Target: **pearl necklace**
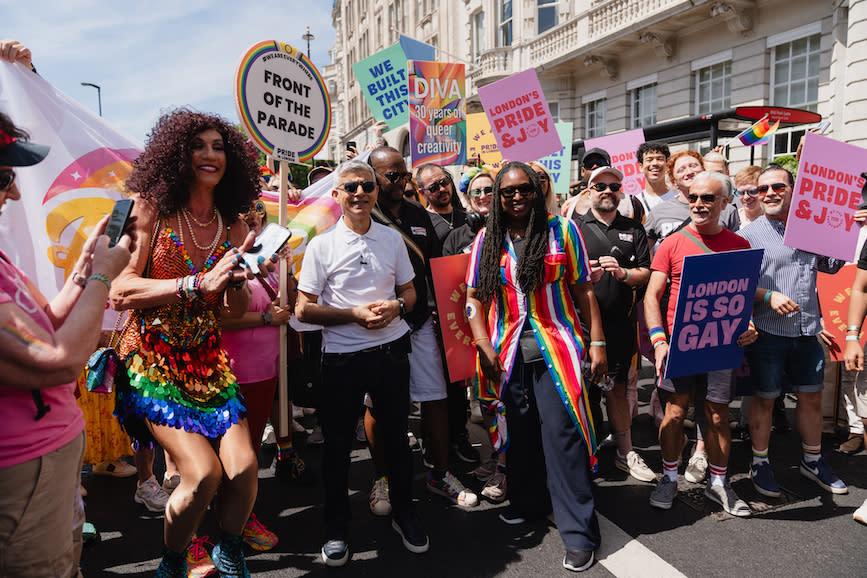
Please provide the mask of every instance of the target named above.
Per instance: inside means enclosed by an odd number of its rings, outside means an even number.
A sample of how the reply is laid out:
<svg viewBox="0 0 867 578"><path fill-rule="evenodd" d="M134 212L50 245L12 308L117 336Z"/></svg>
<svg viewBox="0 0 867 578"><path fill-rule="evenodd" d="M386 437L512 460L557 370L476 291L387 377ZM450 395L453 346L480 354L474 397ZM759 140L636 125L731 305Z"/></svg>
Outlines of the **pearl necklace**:
<svg viewBox="0 0 867 578"><path fill-rule="evenodd" d="M218 244L222 234L223 228L223 221L220 213L215 208L215 213L218 225L215 237L209 245L205 246L200 245L196 238L186 210L184 209L181 213L185 220L190 233L193 245L198 249L202 251L207 251L209 255L212 253ZM184 238L183 229L182 225L179 229L179 234L181 242L185 247L186 245Z"/></svg>
<svg viewBox="0 0 867 578"><path fill-rule="evenodd" d="M203 228L208 226L213 223L217 216L217 210L215 206L213 209L213 213L211 218L208 222L204 223L198 221L192 213L185 207L181 209L185 214L185 216L192 220L198 226Z"/></svg>

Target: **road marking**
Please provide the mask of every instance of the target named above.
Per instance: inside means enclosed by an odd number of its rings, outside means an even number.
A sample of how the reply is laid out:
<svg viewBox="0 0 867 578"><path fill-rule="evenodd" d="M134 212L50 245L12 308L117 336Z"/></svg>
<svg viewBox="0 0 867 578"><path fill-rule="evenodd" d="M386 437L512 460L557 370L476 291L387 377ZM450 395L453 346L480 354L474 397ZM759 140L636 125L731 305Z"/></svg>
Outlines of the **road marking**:
<svg viewBox="0 0 867 578"><path fill-rule="evenodd" d="M599 563L618 578L643 578L647 576L662 577L687 577L652 551L618 527L618 526L597 512L602 538L602 544L598 553Z"/></svg>

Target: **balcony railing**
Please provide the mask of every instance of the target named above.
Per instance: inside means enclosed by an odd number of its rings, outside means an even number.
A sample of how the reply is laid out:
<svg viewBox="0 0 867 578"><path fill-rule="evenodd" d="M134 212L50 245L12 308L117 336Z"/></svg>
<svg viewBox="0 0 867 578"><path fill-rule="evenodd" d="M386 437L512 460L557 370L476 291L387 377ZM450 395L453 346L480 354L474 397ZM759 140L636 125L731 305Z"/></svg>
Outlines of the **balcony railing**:
<svg viewBox="0 0 867 578"><path fill-rule="evenodd" d="M511 66L511 47L499 47L483 51L479 57L478 65L470 73L470 77L477 85L479 79L506 76L512 73Z"/></svg>

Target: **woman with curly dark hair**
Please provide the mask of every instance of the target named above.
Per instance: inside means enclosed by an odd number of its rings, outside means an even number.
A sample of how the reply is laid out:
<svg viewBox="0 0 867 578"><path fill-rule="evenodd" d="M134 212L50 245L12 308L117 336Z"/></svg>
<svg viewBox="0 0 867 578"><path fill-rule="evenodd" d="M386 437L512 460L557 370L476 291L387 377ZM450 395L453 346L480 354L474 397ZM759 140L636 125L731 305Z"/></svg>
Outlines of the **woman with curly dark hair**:
<svg viewBox="0 0 867 578"><path fill-rule="evenodd" d="M581 368L585 350L578 315L588 324L591 336L589 382L597 382L606 372L605 344L599 309L594 296L587 255L582 236L574 222L548 213L541 183L533 168L521 162L509 162L501 168L494 182L492 203L485 228L475 238L467 274L467 315L478 352L479 398L490 402L489 411L499 424L493 445L499 452L508 449L507 492L511 507L500 518L511 525L546 516L553 509L566 552L562 565L571 571L589 568L601 540L595 514L590 471L595 464L596 439Z"/></svg>
<svg viewBox="0 0 867 578"><path fill-rule="evenodd" d="M247 575L241 535L250 516L257 489L257 462L250 440L243 399L221 344L220 317L240 317L248 308L251 299L245 270L240 266L242 254L253 244L254 236L239 216L258 195L258 170L239 132L220 118L183 109L162 116L150 134L144 153L137 159L126 185L134 194L138 243L129 267L115 280L110 297L115 310L132 310L118 349L127 366L130 385L118 388L116 412L127 431L141 445L157 440L180 471L180 483L174 490L166 506L164 557L157 576L186 576L185 552L206 510L220 486L215 508L222 531L221 542L213 549L213 562L222 575ZM220 439L216 453L212 441Z"/></svg>

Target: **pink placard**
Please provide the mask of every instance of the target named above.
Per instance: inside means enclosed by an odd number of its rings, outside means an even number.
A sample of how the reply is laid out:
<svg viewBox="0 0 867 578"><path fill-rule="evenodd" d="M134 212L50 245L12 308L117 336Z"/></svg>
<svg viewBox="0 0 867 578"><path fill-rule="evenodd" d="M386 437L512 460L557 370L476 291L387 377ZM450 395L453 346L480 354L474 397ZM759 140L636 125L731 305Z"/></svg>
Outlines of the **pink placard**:
<svg viewBox="0 0 867 578"><path fill-rule="evenodd" d="M535 70L531 68L480 88L479 97L492 128L502 156L504 160L529 162L560 150L562 146Z"/></svg>
<svg viewBox="0 0 867 578"><path fill-rule="evenodd" d="M627 194L636 195L643 191L645 186L645 179L638 167L636 153L639 146L646 141L643 128L590 139L584 141L585 151L594 148L600 148L608 152L611 158L612 165L623 173L623 189Z"/></svg>
<svg viewBox="0 0 867 578"><path fill-rule="evenodd" d="M861 189L865 181L859 174L867 169L867 149L808 132L798 167L798 172L784 235L784 245L822 255L850 261L856 261L855 256L860 226L854 219L854 214L861 201Z"/></svg>

